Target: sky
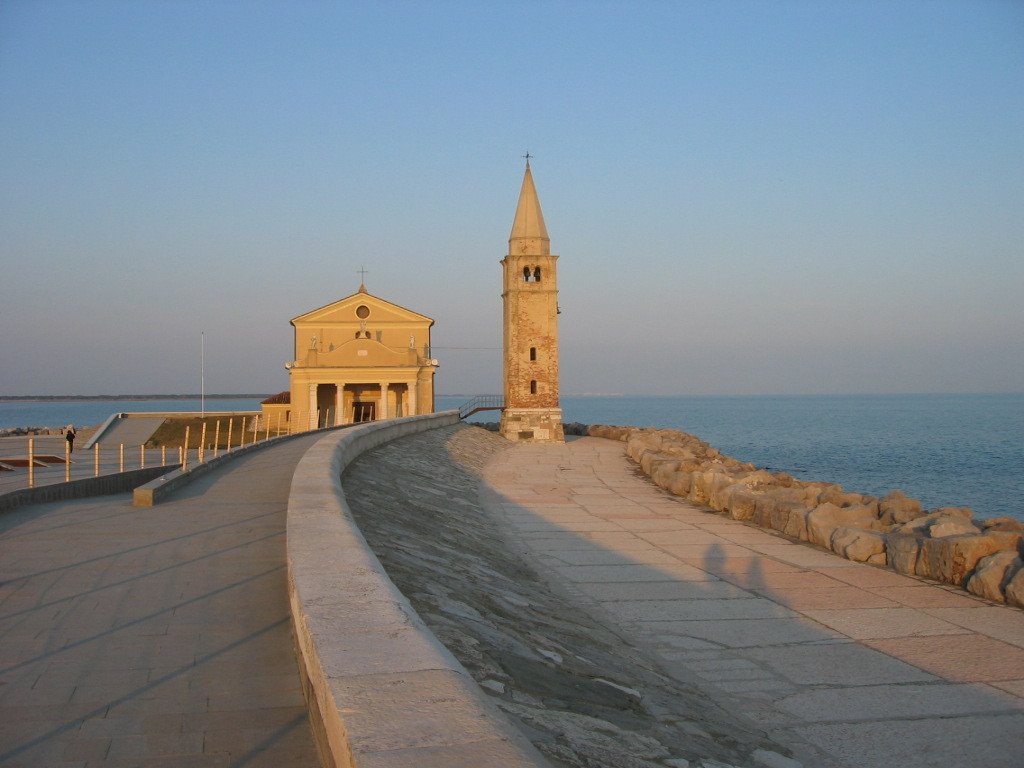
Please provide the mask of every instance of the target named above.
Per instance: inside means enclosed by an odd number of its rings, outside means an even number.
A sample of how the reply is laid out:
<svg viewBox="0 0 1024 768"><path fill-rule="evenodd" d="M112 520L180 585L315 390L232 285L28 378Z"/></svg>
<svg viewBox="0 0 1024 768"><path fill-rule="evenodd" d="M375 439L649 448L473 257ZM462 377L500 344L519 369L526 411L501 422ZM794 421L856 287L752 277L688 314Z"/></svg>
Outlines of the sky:
<svg viewBox="0 0 1024 768"><path fill-rule="evenodd" d="M559 271L561 392L567 393L682 394L782 394L1024 391L1024 3L1008 0L697 2L67 2L4 0L0 11L0 395L198 393L203 362L206 392L276 392L289 386L283 364L293 356L291 318L355 292L363 267L369 292L432 317L438 393L501 392L501 269L528 151Z"/></svg>

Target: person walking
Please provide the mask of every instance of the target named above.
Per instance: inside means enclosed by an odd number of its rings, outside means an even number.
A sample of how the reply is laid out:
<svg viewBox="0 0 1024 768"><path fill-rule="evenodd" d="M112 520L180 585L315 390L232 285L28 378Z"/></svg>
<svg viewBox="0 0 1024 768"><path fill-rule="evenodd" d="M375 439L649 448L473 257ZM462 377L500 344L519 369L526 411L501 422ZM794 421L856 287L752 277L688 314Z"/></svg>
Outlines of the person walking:
<svg viewBox="0 0 1024 768"><path fill-rule="evenodd" d="M74 441L76 436L75 431L73 425L69 424L65 431L65 436L68 446L68 450L69 454L73 453Z"/></svg>

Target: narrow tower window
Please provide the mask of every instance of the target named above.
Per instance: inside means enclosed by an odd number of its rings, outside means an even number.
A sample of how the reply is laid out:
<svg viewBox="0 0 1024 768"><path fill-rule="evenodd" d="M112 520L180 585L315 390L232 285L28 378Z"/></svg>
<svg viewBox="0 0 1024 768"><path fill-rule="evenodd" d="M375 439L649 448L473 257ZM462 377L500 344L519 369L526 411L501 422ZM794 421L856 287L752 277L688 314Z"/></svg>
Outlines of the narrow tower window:
<svg viewBox="0 0 1024 768"><path fill-rule="evenodd" d="M537 354L536 349L535 347L531 347L529 353L529 357L530 361L536 361L537 359Z"/></svg>
<svg viewBox="0 0 1024 768"><path fill-rule="evenodd" d="M537 393L537 381L535 380L531 380L530 385L530 393L534 395L538 394Z"/></svg>
<svg viewBox="0 0 1024 768"><path fill-rule="evenodd" d="M527 266L523 268L524 282L529 282L530 280L530 270L528 266Z"/></svg>
<svg viewBox="0 0 1024 768"><path fill-rule="evenodd" d="M541 280L541 269L538 265L534 270L534 280L539 283Z"/></svg>

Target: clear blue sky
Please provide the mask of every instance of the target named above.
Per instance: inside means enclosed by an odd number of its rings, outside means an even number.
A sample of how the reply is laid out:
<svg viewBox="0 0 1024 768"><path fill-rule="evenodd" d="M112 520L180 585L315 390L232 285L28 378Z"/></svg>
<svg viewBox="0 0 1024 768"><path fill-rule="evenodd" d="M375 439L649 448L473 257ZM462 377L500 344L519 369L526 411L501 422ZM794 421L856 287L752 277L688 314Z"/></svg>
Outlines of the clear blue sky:
<svg viewBox="0 0 1024 768"><path fill-rule="evenodd" d="M0 394L198 392L200 331L206 331L207 391L277 391L288 386L283 364L292 354L290 318L355 291L364 264L370 291L433 317L441 393L500 392L500 271L522 175L522 155L528 149L560 272L562 391L649 394L1024 391L1024 3L1007 1L554 3L64 2L5 0L0 10Z"/></svg>

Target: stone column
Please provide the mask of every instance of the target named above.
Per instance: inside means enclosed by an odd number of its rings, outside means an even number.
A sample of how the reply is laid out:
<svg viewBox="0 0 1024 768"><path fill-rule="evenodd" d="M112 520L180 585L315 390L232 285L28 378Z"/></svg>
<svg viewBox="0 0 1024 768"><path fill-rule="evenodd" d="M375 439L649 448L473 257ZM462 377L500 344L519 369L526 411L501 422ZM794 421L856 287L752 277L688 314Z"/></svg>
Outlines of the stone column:
<svg viewBox="0 0 1024 768"><path fill-rule="evenodd" d="M334 425L338 426L344 423L344 383L341 382L336 383L335 412Z"/></svg>
<svg viewBox="0 0 1024 768"><path fill-rule="evenodd" d="M415 378L412 381L407 383L408 389L408 415L410 416L417 415L417 382Z"/></svg>
<svg viewBox="0 0 1024 768"><path fill-rule="evenodd" d="M317 383L309 383L309 410L308 427L310 430L314 429L318 426L317 421L317 412L318 408L317 399Z"/></svg>
<svg viewBox="0 0 1024 768"><path fill-rule="evenodd" d="M380 412L378 418L381 419L388 419L389 417L388 391L389 393L390 382L382 382L379 384L381 393L380 398Z"/></svg>

